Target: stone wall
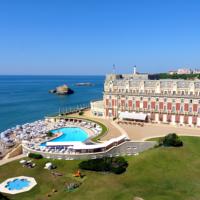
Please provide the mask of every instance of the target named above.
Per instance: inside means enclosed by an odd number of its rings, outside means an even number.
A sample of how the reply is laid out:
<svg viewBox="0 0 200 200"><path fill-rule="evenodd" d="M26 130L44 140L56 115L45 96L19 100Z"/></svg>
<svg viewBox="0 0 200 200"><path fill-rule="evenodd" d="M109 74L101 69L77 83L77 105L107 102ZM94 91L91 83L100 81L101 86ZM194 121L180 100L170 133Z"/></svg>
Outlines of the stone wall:
<svg viewBox="0 0 200 200"><path fill-rule="evenodd" d="M86 159L92 159L106 157L117 156L134 155L154 147L156 144L156 142L154 141L137 142L133 141L127 141L123 143L108 150L103 152L93 153L89 153L73 154L55 153L51 153L33 150L28 148L24 145L23 146L23 153L27 155L29 154L27 153L39 153L44 156L42 157L57 159L73 160Z"/></svg>

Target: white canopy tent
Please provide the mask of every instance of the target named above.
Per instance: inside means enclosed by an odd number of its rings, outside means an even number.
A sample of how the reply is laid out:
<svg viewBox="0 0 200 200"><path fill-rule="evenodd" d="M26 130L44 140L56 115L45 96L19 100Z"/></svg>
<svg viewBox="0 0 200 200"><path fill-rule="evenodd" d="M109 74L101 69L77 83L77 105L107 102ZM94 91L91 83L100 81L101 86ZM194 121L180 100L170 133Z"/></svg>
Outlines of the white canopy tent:
<svg viewBox="0 0 200 200"><path fill-rule="evenodd" d="M147 114L141 113L129 112L125 111L127 112L120 112L119 117L121 119L127 119L132 120L145 121L147 118Z"/></svg>

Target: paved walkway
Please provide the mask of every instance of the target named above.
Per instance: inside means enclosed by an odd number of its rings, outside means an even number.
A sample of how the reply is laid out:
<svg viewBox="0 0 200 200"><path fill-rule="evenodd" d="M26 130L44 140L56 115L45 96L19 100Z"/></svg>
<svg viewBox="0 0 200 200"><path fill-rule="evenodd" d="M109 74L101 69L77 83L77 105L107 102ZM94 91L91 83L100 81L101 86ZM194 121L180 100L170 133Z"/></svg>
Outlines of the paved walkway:
<svg viewBox="0 0 200 200"><path fill-rule="evenodd" d="M129 136L125 130L126 129L124 129L115 122L116 121L111 121L111 124L118 129L121 133L121 135L125 135L128 139L129 137Z"/></svg>
<svg viewBox="0 0 200 200"><path fill-rule="evenodd" d="M144 127L142 127L134 125L120 125L127 133L130 139L139 141L143 141L150 138L159 137L164 136L170 133L175 133L179 135L186 136L200 136L200 128L184 127L180 127L172 125L158 124L152 124L148 123L150 124L145 124Z"/></svg>
<svg viewBox="0 0 200 200"><path fill-rule="evenodd" d="M107 134L104 135L101 139L102 141L111 139L112 138L117 137L121 135L121 129L120 129L112 124L113 121L111 120L98 117L96 117L92 116L89 110L85 111L84 110L84 115L82 116L80 116L77 114L70 115L70 116L79 117L81 118L82 117L89 119L94 120L103 124L108 128L108 130Z"/></svg>
<svg viewBox="0 0 200 200"><path fill-rule="evenodd" d="M0 166L1 166L8 163L16 160L21 159L27 156L23 154L17 156L16 157L5 159L0 160Z"/></svg>

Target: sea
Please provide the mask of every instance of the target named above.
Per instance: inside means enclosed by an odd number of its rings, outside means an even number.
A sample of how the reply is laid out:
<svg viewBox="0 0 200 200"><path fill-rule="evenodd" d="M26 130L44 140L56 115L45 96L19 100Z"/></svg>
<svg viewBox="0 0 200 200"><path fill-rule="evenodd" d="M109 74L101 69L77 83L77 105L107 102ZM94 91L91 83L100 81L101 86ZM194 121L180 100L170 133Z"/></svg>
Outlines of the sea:
<svg viewBox="0 0 200 200"><path fill-rule="evenodd" d="M105 76L0 76L0 132L12 127L29 122L32 122L36 120L42 119L46 116L50 116L63 111L75 108L78 106L85 106L89 105L90 101L102 99L103 95L103 87ZM55 94L50 94L48 91L57 87L66 83L70 88L74 90L74 94L64 96L60 96ZM95 84L92 86L76 86L76 84L81 82L89 82Z"/></svg>

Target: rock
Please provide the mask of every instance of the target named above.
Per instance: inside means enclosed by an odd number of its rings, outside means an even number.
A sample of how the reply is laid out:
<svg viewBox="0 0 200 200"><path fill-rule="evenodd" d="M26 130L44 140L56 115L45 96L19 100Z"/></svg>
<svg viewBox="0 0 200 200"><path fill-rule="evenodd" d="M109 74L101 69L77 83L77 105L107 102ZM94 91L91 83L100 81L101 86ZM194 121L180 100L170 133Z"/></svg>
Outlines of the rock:
<svg viewBox="0 0 200 200"><path fill-rule="evenodd" d="M67 188L70 192L70 190L73 190L79 187L80 185L80 183L76 183L72 182L73 183L69 183L67 186Z"/></svg>
<svg viewBox="0 0 200 200"><path fill-rule="evenodd" d="M85 82L81 83L76 83L76 86L94 86L94 84L89 82Z"/></svg>
<svg viewBox="0 0 200 200"><path fill-rule="evenodd" d="M63 86L59 86L55 89L49 91L49 93L55 93L59 95L63 95L72 94L74 93L74 91L66 85L61 85Z"/></svg>
<svg viewBox="0 0 200 200"><path fill-rule="evenodd" d="M134 199L132 200L145 200L143 198L139 197L134 197Z"/></svg>
<svg viewBox="0 0 200 200"><path fill-rule="evenodd" d="M56 93L56 89L52 89L54 90L49 90L49 93Z"/></svg>
<svg viewBox="0 0 200 200"><path fill-rule="evenodd" d="M57 189L53 189L52 192L55 193L57 192Z"/></svg>
<svg viewBox="0 0 200 200"><path fill-rule="evenodd" d="M52 195L51 194L47 194L47 197L51 197Z"/></svg>

